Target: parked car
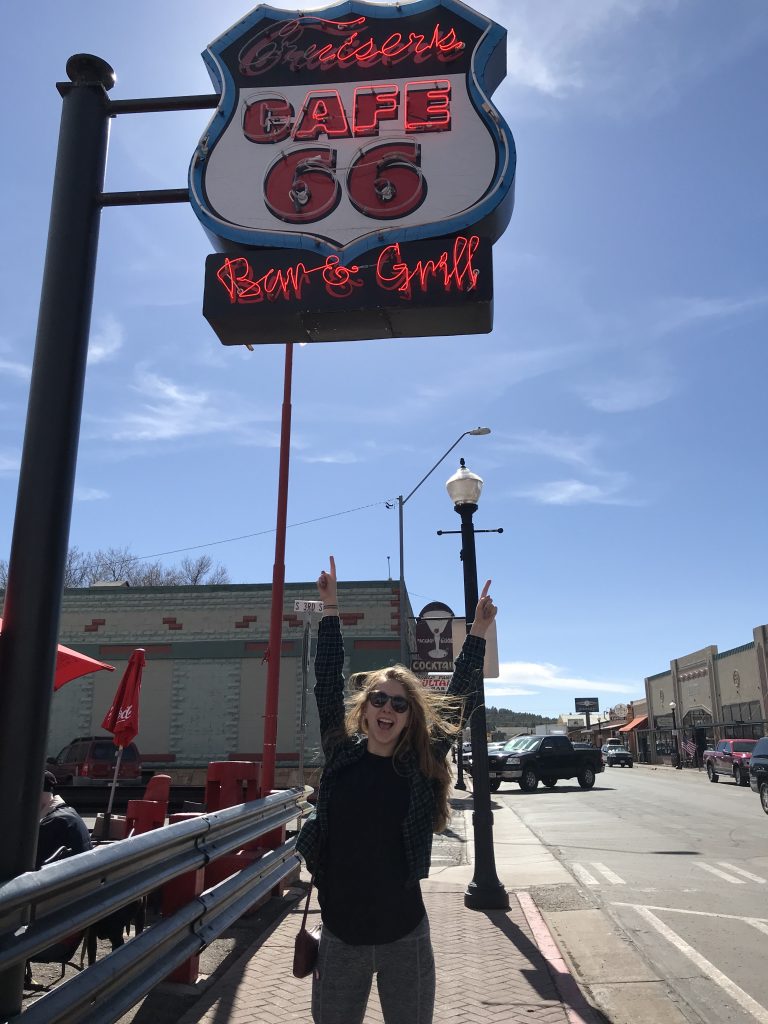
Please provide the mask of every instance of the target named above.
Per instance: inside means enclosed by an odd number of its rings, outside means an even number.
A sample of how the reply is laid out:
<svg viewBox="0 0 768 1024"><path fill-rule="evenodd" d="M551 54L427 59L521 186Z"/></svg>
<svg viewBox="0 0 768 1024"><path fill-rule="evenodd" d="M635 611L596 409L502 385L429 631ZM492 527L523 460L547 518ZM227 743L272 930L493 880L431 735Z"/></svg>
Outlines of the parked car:
<svg viewBox="0 0 768 1024"><path fill-rule="evenodd" d="M498 789L502 781L517 781L523 791L533 791L541 780L547 788L554 788L558 780L576 778L581 788L589 789L594 786L596 775L604 770L598 750L574 749L570 740L564 735L527 736L526 741L508 751L509 744L498 754L489 756L489 767L490 787L493 792Z"/></svg>
<svg viewBox="0 0 768 1024"><path fill-rule="evenodd" d="M47 767L56 777L58 783L65 785L85 786L109 784L113 779L118 750L114 744L112 736L91 736L77 738L61 750L57 756L47 760ZM141 783L141 763L139 749L132 743L124 748L118 773L118 783Z"/></svg>
<svg viewBox="0 0 768 1024"><path fill-rule="evenodd" d="M472 760L472 755L471 744L469 748L466 752L463 752L463 764L464 768L471 776ZM494 742L487 745L487 750L489 755L497 753L506 747L506 742Z"/></svg>
<svg viewBox="0 0 768 1024"><path fill-rule="evenodd" d="M757 740L752 752L749 767L749 781L751 789L759 794L763 811L768 815L768 736Z"/></svg>
<svg viewBox="0 0 768 1024"><path fill-rule="evenodd" d="M732 778L736 781L737 785L745 786L750 784L749 764L752 753L758 741L754 739L742 739L737 738L721 740L714 749L704 750L703 760L710 782L717 783L720 775Z"/></svg>
<svg viewBox="0 0 768 1024"><path fill-rule="evenodd" d="M592 743L586 742L577 741L572 744L575 749L595 749Z"/></svg>
<svg viewBox="0 0 768 1024"><path fill-rule="evenodd" d="M632 768L634 763L633 757L630 751L624 747L612 746L608 746L605 755L605 763L607 767L619 766L622 767L626 766Z"/></svg>

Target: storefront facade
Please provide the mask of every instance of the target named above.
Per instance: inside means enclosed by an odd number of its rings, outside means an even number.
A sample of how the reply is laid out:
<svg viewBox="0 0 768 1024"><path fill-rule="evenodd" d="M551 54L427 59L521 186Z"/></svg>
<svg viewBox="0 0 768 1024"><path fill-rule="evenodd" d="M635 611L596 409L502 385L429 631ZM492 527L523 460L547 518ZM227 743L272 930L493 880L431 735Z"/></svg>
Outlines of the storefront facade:
<svg viewBox="0 0 768 1024"><path fill-rule="evenodd" d="M648 720L645 729L636 729L636 742L647 748L649 763L674 763L679 753L684 765L701 765L702 754L722 739L730 737L757 738L768 733L768 680L766 676L766 643L768 639L768 625L754 628L752 641L741 646L722 652L712 645L674 660L668 669L645 679Z"/></svg>

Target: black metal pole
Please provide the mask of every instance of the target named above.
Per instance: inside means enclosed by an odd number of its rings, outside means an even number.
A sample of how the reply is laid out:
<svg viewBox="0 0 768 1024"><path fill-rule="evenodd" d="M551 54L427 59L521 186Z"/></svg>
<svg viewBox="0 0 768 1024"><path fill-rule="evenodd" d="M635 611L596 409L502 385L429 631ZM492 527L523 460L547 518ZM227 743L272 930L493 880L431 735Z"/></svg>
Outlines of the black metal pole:
<svg viewBox="0 0 768 1024"><path fill-rule="evenodd" d="M457 777L454 785L454 789L462 791L466 790L466 784L464 778L463 747L463 729L457 743Z"/></svg>
<svg viewBox="0 0 768 1024"><path fill-rule="evenodd" d="M509 909L508 895L496 872L493 842L493 822L488 771L486 716L483 679L481 675L477 702L470 719L472 751L473 807L473 827L475 856L474 875L465 892L464 904L471 909ZM461 518L462 560L463 564L466 630L470 630L478 600L478 588L474 528L472 518L478 505L467 503L453 506Z"/></svg>
<svg viewBox="0 0 768 1024"><path fill-rule="evenodd" d="M95 269L100 209L98 199L103 186L108 138L108 90L114 83L114 71L100 58L83 54L70 58L66 66L70 82L57 84L63 103L42 291L0 642L0 778L6 781L3 795L5 839L0 845L0 884L34 867L42 780L73 493ZM0 1018L5 1019L22 1011L24 963L0 973Z"/></svg>
<svg viewBox="0 0 768 1024"><path fill-rule="evenodd" d="M673 743L676 759L675 768L681 770L682 770L682 761L680 739L678 732L676 720L676 709L671 707L673 722Z"/></svg>

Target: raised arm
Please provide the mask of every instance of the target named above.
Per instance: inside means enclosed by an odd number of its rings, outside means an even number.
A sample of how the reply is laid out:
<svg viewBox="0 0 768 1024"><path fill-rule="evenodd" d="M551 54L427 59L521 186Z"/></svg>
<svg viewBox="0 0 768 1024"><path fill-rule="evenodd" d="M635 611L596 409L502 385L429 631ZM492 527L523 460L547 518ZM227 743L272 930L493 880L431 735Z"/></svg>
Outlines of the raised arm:
<svg viewBox="0 0 768 1024"><path fill-rule="evenodd" d="M485 637L497 615L497 608L489 595L491 581L487 580L484 586L476 608L473 622L469 633L465 639L461 652L456 660L452 679L447 691L446 696L460 699L460 708L451 708L449 703L444 717L447 721L458 725L462 728L473 711L477 703L479 687L481 683L485 653ZM437 757L445 757L454 742L453 738L438 739L432 746Z"/></svg>
<svg viewBox="0 0 768 1024"><path fill-rule="evenodd" d="M343 674L344 650L339 618L335 559L330 555L330 569L322 571L317 581L318 594L324 605L324 612L319 626L315 665L316 684L314 690L319 716L322 748L327 758L344 735L343 725L345 712L344 701L344 679Z"/></svg>

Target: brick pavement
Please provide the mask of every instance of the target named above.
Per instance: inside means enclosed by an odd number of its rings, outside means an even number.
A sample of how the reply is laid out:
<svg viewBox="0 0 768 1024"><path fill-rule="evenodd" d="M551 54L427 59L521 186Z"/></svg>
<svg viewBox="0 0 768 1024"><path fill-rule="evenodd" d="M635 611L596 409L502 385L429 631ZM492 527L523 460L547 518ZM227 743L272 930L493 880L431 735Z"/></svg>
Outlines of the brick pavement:
<svg viewBox="0 0 768 1024"><path fill-rule="evenodd" d="M510 894L511 911L468 911L463 904L463 892L456 885L430 886L424 894L438 967L435 1021L441 1024L515 1024L534 1021L549 1024L567 1024L569 1019L515 894ZM179 1024L284 1024L311 1021L310 1005L311 979L294 979L291 973L293 942L301 920L301 901L265 935L183 1016ZM384 1024L374 984L364 1024Z"/></svg>

